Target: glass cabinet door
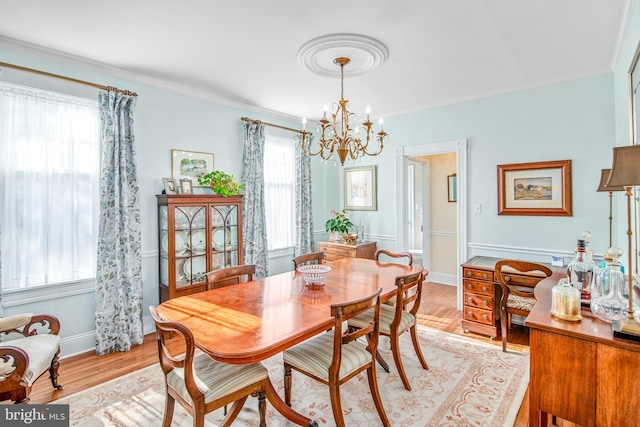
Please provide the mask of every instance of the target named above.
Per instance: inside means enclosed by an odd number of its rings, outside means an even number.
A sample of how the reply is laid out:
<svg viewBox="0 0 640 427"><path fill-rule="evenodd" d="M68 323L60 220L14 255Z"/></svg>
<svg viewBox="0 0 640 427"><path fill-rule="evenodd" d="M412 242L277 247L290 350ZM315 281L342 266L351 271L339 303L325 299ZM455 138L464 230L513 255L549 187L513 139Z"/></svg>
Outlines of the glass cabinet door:
<svg viewBox="0 0 640 427"><path fill-rule="evenodd" d="M213 270L238 265L238 227L239 221L238 217L239 213L237 205L219 205L211 206L212 240L212 260L211 265Z"/></svg>
<svg viewBox="0 0 640 427"><path fill-rule="evenodd" d="M174 231L175 235L174 239L175 245L175 282L177 288L183 286L204 282L207 270L206 255L207 242L206 221L206 205L200 205L198 206L174 206L174 218L175 224Z"/></svg>

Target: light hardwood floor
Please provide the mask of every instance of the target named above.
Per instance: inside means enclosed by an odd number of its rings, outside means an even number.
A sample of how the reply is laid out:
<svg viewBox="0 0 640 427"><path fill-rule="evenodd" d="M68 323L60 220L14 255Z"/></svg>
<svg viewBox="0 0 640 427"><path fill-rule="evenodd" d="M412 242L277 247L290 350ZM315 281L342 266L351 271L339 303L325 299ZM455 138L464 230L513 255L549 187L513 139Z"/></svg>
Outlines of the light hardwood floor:
<svg viewBox="0 0 640 427"><path fill-rule="evenodd" d="M31 404L46 403L102 383L158 362L158 352L154 334L147 334L142 345L136 346L130 351L98 356L91 352L63 359L60 364L59 381L64 387L62 391L54 391L48 378L41 378L35 384L31 394ZM502 342L498 339L492 340L488 337L472 333L465 334L461 327L461 312L456 309L456 287L429 282L425 284L425 290L419 316L419 323L441 330L494 344L499 347ZM527 328L515 325L509 335L509 349L529 353ZM523 427L528 425L528 400L525 396L514 426Z"/></svg>

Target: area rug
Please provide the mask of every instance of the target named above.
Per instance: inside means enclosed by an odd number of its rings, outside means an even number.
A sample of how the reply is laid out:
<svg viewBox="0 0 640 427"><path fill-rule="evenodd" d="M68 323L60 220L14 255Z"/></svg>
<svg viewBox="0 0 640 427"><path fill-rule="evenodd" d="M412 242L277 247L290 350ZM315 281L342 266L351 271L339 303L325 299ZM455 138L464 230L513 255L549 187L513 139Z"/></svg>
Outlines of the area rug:
<svg viewBox="0 0 640 427"><path fill-rule="evenodd" d="M529 376L529 359L527 354L511 352L503 353L499 347L420 326L419 339L430 370L423 370L414 354L409 334L402 334L400 344L403 354L403 362L413 390L405 390L396 371L386 338L380 338L380 350L390 366L391 374L378 369L378 382L384 407L392 426L512 426L527 388ZM98 386L52 402L56 404L69 404L71 425L84 427L103 426L161 426L164 405L163 376L158 364L118 378ZM327 387L294 371L293 376L292 407L297 411L317 421L320 426L335 426ZM362 373L341 386L341 396L345 422L349 426L372 426L381 425L369 391L366 373ZM281 354L263 361L275 386L282 397L284 386ZM258 426L257 399L249 398L234 425L243 426ZM192 426L192 419L180 405L176 404L172 427ZM267 409L267 425L272 426L293 426L268 404ZM206 426L215 426L223 418L222 409L206 415Z"/></svg>

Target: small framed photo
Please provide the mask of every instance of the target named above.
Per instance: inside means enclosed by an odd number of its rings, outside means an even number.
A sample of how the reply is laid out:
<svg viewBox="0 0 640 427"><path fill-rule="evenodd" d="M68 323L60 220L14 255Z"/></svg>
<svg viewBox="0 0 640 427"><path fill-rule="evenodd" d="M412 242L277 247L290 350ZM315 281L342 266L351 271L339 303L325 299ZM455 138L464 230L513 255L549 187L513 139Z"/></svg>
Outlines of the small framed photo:
<svg viewBox="0 0 640 427"><path fill-rule="evenodd" d="M164 189L166 194L178 194L178 187L175 179L171 178L163 178Z"/></svg>
<svg viewBox="0 0 640 427"><path fill-rule="evenodd" d="M560 216L572 216L572 201L571 160L563 160L559 161L553 161L498 165L497 169L498 175L498 215Z"/></svg>
<svg viewBox="0 0 640 427"><path fill-rule="evenodd" d="M366 166L364 167L344 168L344 209L349 210L377 210L376 185L376 166Z"/></svg>
<svg viewBox="0 0 640 427"><path fill-rule="evenodd" d="M192 184L192 180L190 179L180 179L181 193L182 194L191 194L193 193Z"/></svg>
<svg viewBox="0 0 640 427"><path fill-rule="evenodd" d="M210 153L171 149L172 165L172 178L177 180L190 179L198 186L198 178L202 178L207 173L213 172L214 168L214 154Z"/></svg>

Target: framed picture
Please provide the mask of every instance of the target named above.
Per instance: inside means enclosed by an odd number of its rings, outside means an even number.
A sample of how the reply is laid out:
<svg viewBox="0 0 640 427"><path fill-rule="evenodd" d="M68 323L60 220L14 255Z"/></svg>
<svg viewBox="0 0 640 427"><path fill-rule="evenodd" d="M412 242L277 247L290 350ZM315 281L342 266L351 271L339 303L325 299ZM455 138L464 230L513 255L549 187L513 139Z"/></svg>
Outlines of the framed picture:
<svg viewBox="0 0 640 427"><path fill-rule="evenodd" d="M180 179L180 183L181 191L182 194L191 194L193 193L192 184L192 180L190 179Z"/></svg>
<svg viewBox="0 0 640 427"><path fill-rule="evenodd" d="M448 202L457 202L457 176L454 172L454 174L450 175L447 176L448 198Z"/></svg>
<svg viewBox="0 0 640 427"><path fill-rule="evenodd" d="M171 178L163 178L164 189L166 194L177 194L178 188L177 184L175 179Z"/></svg>
<svg viewBox="0 0 640 427"><path fill-rule="evenodd" d="M364 167L360 167L344 168L344 209L349 210L377 210L376 183L376 166L368 166Z"/></svg>
<svg viewBox="0 0 640 427"><path fill-rule="evenodd" d="M498 215L564 216L572 216L572 205L571 160L563 160L559 161L535 162L528 163L497 165L498 178Z"/></svg>
<svg viewBox="0 0 640 427"><path fill-rule="evenodd" d="M177 180L189 179L197 184L198 178L202 178L206 174L214 170L214 153L208 153L172 149L171 158L172 156L172 177Z"/></svg>

